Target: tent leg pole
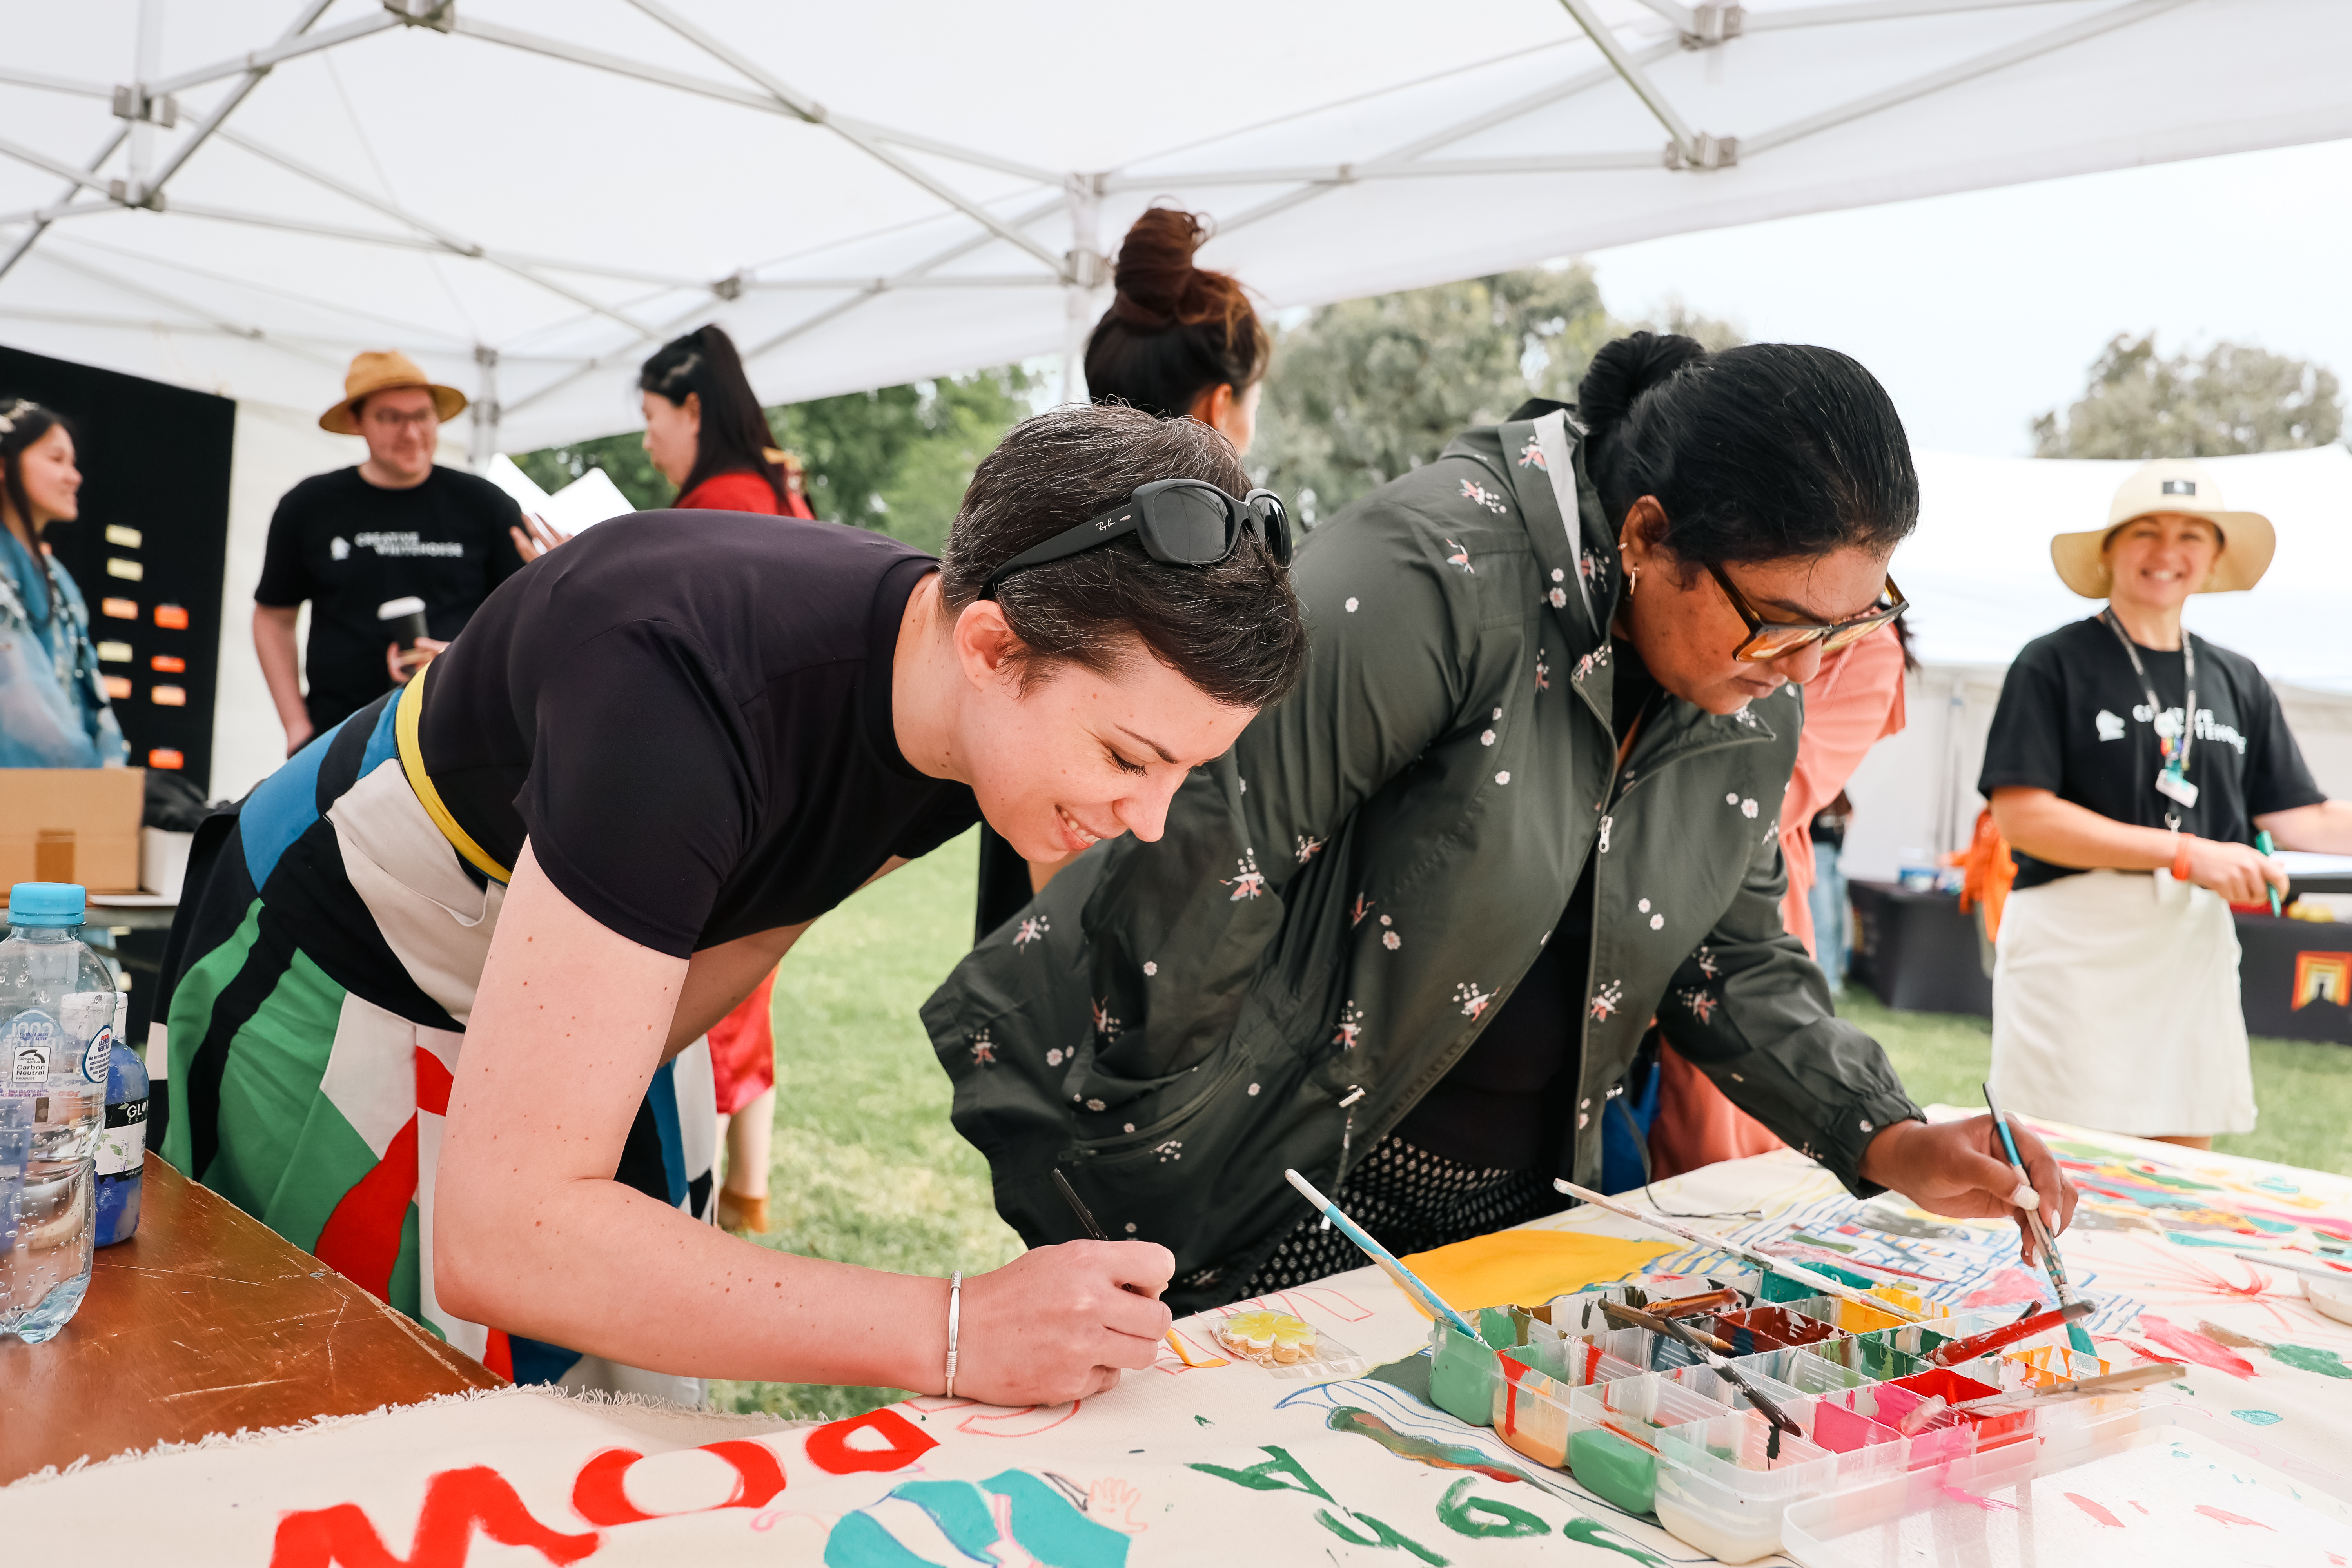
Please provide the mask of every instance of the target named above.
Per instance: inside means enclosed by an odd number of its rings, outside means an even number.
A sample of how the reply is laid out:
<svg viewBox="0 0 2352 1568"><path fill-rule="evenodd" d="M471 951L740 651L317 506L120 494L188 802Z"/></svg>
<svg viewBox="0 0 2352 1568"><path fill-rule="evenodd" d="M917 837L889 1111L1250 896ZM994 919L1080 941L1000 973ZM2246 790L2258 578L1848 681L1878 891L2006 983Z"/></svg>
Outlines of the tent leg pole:
<svg viewBox="0 0 2352 1568"><path fill-rule="evenodd" d="M499 351L487 345L477 344L475 353L478 368L478 391L470 405L472 426L469 465L477 474L485 473L499 448L501 410L498 398L497 372Z"/></svg>
<svg viewBox="0 0 2352 1568"><path fill-rule="evenodd" d="M1098 226L1100 195L1096 176L1074 174L1066 180L1065 194L1071 226L1071 248L1065 260L1064 279L1066 318L1059 403L1066 405L1086 403L1089 398L1083 363L1096 313L1095 300L1098 287L1108 275L1108 268L1099 251Z"/></svg>

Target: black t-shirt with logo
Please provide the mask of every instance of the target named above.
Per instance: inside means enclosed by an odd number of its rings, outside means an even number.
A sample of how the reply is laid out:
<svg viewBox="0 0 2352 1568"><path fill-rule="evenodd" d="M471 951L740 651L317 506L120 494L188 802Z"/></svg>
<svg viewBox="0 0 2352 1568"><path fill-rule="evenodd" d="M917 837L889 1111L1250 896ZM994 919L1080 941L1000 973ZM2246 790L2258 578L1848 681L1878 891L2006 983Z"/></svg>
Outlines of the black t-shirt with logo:
<svg viewBox="0 0 2352 1568"><path fill-rule="evenodd" d="M2027 644L2011 666L1988 739L1978 790L1987 796L2007 786L2038 787L2118 822L2161 828L2168 812L2178 814L2180 830L2214 840L2252 844L2254 816L2322 802L2326 798L2305 762L2272 688L2251 659L2195 637L2197 717L2186 778L2200 790L2195 806L2180 806L2153 787L2163 763L2158 735L2179 735L2186 700L2183 653L2139 647L2139 658L2165 711L2154 716L2124 646L2108 624L2094 616ZM2032 888L2075 872L2016 853L2018 889Z"/></svg>
<svg viewBox="0 0 2352 1568"><path fill-rule="evenodd" d="M443 641L456 637L490 592L523 563L507 530L521 521L518 504L496 486L474 475L436 465L424 483L404 490L370 485L355 467L306 479L285 495L273 516L256 603L274 608L312 605L305 662L308 711L315 728L323 731L391 689L385 648L394 638L380 624L376 611L386 601L412 595L424 599L429 634Z"/></svg>
<svg viewBox="0 0 2352 1568"><path fill-rule="evenodd" d="M499 864L513 866L527 837L538 864L565 897L610 931L675 957L819 916L855 891L892 857L919 858L980 819L971 788L917 771L899 751L891 705L895 654L908 598L938 562L896 540L856 527L746 513L666 510L604 521L530 565L485 603L464 636L425 674L419 738L425 769L457 823Z"/></svg>

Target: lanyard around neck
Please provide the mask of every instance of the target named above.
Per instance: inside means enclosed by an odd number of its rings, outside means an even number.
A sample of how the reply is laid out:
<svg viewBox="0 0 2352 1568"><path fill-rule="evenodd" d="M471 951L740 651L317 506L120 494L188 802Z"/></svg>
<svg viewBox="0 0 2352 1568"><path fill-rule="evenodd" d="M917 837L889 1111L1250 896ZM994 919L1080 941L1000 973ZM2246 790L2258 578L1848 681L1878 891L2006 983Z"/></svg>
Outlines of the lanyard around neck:
<svg viewBox="0 0 2352 1568"><path fill-rule="evenodd" d="M2122 646L2147 695L2152 729L2156 731L2168 771L2178 774L2186 773L2192 747L2196 703L2193 640L2184 627L2182 637L2186 700L2178 744L2162 733L2160 721L2164 709L2131 639L2123 630L2110 609L2101 615Z"/></svg>

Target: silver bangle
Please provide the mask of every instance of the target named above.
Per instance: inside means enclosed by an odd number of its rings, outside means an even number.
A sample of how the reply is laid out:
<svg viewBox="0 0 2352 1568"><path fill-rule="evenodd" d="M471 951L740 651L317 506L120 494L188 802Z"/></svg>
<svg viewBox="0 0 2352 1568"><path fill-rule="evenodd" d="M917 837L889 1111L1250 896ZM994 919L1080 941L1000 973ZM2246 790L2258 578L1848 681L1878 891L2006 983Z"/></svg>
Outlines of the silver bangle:
<svg viewBox="0 0 2352 1568"><path fill-rule="evenodd" d="M957 1368L962 1276L960 1269L951 1274L948 1325L948 1339L945 1369L945 1395L952 1398Z"/></svg>

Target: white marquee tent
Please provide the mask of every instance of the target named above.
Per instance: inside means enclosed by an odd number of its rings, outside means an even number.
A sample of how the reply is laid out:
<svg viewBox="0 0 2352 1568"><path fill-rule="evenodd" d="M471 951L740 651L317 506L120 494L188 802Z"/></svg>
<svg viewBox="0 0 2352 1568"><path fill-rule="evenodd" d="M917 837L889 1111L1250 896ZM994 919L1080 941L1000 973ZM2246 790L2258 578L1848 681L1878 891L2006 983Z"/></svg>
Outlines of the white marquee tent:
<svg viewBox="0 0 2352 1568"><path fill-rule="evenodd" d="M1211 0L1156 7L1075 0L818 6L802 0L0 0L0 338L21 347L233 395L241 404L228 594L241 600L268 506L291 473L329 466L307 415L332 399L350 353L395 343L476 397L475 457L625 427L634 365L661 337L717 318L745 345L762 396L787 401L1010 361L1065 347L1105 304L1103 256L1138 209L1162 195L1213 215L1220 230L1207 255L1285 307L1430 283L1664 234L2156 162L2352 136L2352 5L2331 0L1460 0L1444 5ZM268 760L270 726L233 604L222 663L219 790Z"/></svg>

